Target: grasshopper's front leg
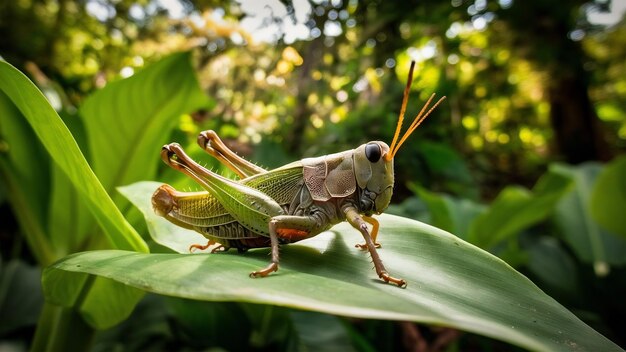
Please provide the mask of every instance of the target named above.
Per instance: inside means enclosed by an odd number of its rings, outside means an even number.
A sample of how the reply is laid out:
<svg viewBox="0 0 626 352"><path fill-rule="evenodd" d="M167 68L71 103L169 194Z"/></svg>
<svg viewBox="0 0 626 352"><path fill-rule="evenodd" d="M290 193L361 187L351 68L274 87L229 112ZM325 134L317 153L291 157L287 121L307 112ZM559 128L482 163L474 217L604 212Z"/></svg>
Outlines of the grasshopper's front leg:
<svg viewBox="0 0 626 352"><path fill-rule="evenodd" d="M376 250L376 245L369 233L366 222L354 207L348 206L343 209L347 220L353 227L360 231L365 241L365 245L369 251L377 273L380 278L386 282L391 282L396 284L401 287L406 287L407 284L405 280L390 276L386 270Z"/></svg>
<svg viewBox="0 0 626 352"><path fill-rule="evenodd" d="M366 222L372 225L371 236L373 242L376 248L381 248L381 244L376 241L379 227L379 222L375 219L371 217L365 216L361 218ZM363 250L367 250L368 248L367 244L363 244L356 244L355 247L360 249Z"/></svg>
<svg viewBox="0 0 626 352"><path fill-rule="evenodd" d="M214 130L208 130L200 133L197 140L198 145L209 154L214 157L229 168L229 169L237 174L240 178L244 178L258 174L267 172L268 171L242 158L227 147Z"/></svg>

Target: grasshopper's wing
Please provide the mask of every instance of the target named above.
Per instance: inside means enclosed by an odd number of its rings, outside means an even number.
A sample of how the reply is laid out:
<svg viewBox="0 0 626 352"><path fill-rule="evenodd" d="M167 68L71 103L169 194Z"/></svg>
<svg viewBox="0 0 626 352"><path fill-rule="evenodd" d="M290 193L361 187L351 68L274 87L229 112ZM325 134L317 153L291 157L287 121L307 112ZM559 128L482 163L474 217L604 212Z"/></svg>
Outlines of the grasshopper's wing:
<svg viewBox="0 0 626 352"><path fill-rule="evenodd" d="M260 191L272 198L280 205L284 207L290 204L298 193L304 184L303 175L303 168L300 162L295 162L270 171L266 173L254 175L241 181L244 184Z"/></svg>
<svg viewBox="0 0 626 352"><path fill-rule="evenodd" d="M201 183L209 192L179 192L166 185L159 188L153 197L154 208L170 221L180 226L198 231L206 235L208 228L215 228L236 222L247 228L253 232L262 235L267 235L268 214L261 216L261 225L255 217L259 217L262 212L268 209L255 209L265 203L277 204L281 207L287 207L298 193L303 184L302 175L302 167L296 163L265 173L252 176L238 182L230 180L209 172L209 176L203 174ZM210 189L205 185L208 177L211 181ZM276 206L272 206L276 212Z"/></svg>

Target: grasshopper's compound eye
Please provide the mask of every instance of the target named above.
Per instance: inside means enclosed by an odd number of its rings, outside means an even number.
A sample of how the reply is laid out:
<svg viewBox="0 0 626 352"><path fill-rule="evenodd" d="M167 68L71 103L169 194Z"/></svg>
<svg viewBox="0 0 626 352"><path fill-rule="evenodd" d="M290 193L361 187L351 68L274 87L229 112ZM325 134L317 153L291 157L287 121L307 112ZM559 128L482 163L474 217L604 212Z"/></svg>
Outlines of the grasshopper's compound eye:
<svg viewBox="0 0 626 352"><path fill-rule="evenodd" d="M365 154L367 158L370 162L375 163L379 161L381 157L382 152L380 146L376 143L368 143L365 147Z"/></svg>

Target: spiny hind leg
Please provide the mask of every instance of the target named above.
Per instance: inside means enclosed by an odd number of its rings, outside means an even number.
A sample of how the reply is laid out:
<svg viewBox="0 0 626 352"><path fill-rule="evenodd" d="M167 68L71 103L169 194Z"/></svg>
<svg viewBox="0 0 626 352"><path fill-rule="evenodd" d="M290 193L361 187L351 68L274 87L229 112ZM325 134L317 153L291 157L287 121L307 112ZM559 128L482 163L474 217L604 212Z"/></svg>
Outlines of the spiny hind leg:
<svg viewBox="0 0 626 352"><path fill-rule="evenodd" d="M376 240L379 228L379 222L375 219L371 217L365 216L361 218L366 222L373 226L372 227L371 234L370 234L375 247L377 248L381 248L381 247L380 243L376 242ZM367 250L368 248L367 243L362 243L364 244L356 244L355 247L360 249L363 250Z"/></svg>
<svg viewBox="0 0 626 352"><path fill-rule="evenodd" d="M226 165L229 169L238 174L240 178L245 178L254 175L267 172L268 171L246 160L239 156L226 146L224 142L219 137L215 131L211 130L207 130L200 133L197 140L199 146L212 156L219 160L222 164Z"/></svg>

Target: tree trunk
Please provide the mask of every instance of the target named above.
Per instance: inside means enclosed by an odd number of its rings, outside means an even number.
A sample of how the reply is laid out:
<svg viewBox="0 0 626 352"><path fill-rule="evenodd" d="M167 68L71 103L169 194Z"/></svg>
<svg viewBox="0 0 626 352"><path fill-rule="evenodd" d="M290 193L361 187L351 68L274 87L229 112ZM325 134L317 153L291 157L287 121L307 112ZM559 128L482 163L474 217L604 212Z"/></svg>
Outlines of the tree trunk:
<svg viewBox="0 0 626 352"><path fill-rule="evenodd" d="M558 7L554 3L537 0L515 1L511 8L500 12L501 16L513 29L513 46L519 55L526 57L535 63L539 69L547 72L548 82L547 89L550 106L550 115L554 136L552 145L556 156L574 165L589 160L608 160L610 156L608 144L600 132L600 124L594 107L589 96L589 74L584 70L585 54L580 41L571 40L568 35L576 26L579 10L584 2L579 0L564 1Z"/></svg>
<svg viewBox="0 0 626 352"><path fill-rule="evenodd" d="M301 142L310 120L311 110L307 104L308 97L311 92L312 81L311 72L315 68L322 57L323 45L322 41L319 36L311 42L307 47L306 52L303 56L304 60L302 65L298 69L298 79L296 87L296 107L294 112L292 128L287 140L288 150L295 152L302 152L302 147Z"/></svg>
<svg viewBox="0 0 626 352"><path fill-rule="evenodd" d="M554 132L554 146L557 152L569 163L576 164L591 160L608 160L610 157L607 143L600 132L598 120L595 110L589 98L588 87L584 79L580 75L568 74L552 76L552 81L548 89L549 96L551 124Z"/></svg>

